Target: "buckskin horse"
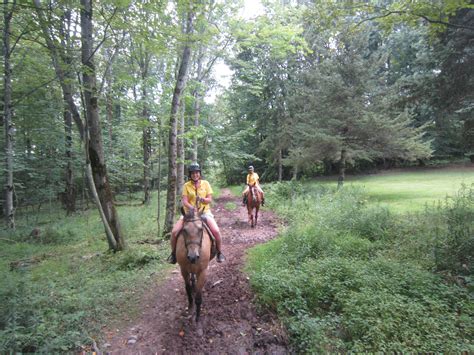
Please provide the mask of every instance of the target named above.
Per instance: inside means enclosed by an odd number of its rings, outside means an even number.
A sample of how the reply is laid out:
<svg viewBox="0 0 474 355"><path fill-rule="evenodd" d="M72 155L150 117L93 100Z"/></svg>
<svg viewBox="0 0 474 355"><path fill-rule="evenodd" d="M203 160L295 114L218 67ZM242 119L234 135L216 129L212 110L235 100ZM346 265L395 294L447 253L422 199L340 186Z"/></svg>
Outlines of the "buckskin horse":
<svg viewBox="0 0 474 355"><path fill-rule="evenodd" d="M258 216L258 213L262 199L261 193L260 193L255 185L249 185L249 190L247 194L247 202L248 219L252 229L253 228L257 225Z"/></svg>
<svg viewBox="0 0 474 355"><path fill-rule="evenodd" d="M181 270L181 273L184 280L188 301L188 308L190 311L193 307L193 299L196 306L196 322L199 322L202 299L202 291L206 281L208 265L210 261L215 255L210 231L202 219L200 213L196 215L192 213L184 215L184 224L177 241L176 257Z"/></svg>

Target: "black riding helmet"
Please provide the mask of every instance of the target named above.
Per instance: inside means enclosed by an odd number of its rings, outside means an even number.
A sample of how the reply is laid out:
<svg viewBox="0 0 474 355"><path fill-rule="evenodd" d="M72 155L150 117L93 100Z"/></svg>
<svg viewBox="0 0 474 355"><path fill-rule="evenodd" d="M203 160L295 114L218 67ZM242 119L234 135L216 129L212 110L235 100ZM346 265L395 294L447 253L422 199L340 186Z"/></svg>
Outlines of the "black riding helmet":
<svg viewBox="0 0 474 355"><path fill-rule="evenodd" d="M188 168L188 175L189 179L191 177L191 173L197 171L199 171L201 174L201 169L198 163L194 162L195 163L191 163Z"/></svg>

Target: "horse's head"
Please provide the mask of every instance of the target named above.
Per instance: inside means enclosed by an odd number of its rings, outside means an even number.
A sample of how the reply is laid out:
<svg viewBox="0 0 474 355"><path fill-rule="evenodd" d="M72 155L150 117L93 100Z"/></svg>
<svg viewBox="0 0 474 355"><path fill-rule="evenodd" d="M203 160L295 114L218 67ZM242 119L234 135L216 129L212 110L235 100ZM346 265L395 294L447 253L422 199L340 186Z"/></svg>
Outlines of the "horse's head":
<svg viewBox="0 0 474 355"><path fill-rule="evenodd" d="M187 257L189 261L193 264L199 260L202 243L203 233L203 223L201 218L192 216L185 216L184 225L182 231L187 252Z"/></svg>

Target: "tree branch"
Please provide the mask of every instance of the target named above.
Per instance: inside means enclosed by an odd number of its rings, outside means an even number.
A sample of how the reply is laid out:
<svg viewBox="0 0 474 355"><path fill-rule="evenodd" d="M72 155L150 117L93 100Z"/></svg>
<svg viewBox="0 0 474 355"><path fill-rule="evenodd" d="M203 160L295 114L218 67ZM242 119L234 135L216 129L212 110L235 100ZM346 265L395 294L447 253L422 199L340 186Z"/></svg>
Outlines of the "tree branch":
<svg viewBox="0 0 474 355"><path fill-rule="evenodd" d="M422 18L428 22L434 24L439 24L444 25L448 27L452 27L456 28L465 29L472 31L474 31L474 27L456 24L439 20L432 19L425 15L416 13L411 13L408 11L388 11L387 13L367 18L361 21L356 24L356 27L362 24L362 23L383 18L396 14L397 15L412 15L416 17Z"/></svg>

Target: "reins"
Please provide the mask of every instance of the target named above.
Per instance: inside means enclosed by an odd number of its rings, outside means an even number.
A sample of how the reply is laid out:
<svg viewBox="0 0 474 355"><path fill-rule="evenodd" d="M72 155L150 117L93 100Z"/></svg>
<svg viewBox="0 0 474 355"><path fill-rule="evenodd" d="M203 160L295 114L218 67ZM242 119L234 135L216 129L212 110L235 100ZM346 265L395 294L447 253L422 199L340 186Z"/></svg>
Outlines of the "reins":
<svg viewBox="0 0 474 355"><path fill-rule="evenodd" d="M188 246L193 244L198 245L201 249L202 245L203 233L203 229L201 226L199 234L199 242L194 240L188 240L191 238L184 237L184 239L186 250L188 247ZM200 218L193 217L192 219L186 220L185 218L185 223L191 223L195 224L196 221L201 221L201 223L203 223Z"/></svg>

